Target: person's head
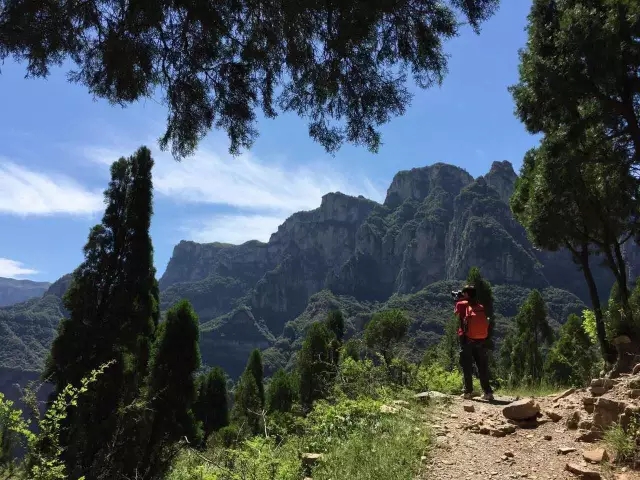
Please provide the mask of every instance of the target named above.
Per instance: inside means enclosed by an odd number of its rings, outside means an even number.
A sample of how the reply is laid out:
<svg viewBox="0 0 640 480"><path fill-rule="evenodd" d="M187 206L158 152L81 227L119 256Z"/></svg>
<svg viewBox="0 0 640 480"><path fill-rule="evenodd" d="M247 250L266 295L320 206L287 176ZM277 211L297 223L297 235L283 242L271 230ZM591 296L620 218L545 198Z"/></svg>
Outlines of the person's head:
<svg viewBox="0 0 640 480"><path fill-rule="evenodd" d="M464 297L463 298L470 301L476 301L477 299L477 294L476 289L474 285L465 285L462 290L463 295Z"/></svg>

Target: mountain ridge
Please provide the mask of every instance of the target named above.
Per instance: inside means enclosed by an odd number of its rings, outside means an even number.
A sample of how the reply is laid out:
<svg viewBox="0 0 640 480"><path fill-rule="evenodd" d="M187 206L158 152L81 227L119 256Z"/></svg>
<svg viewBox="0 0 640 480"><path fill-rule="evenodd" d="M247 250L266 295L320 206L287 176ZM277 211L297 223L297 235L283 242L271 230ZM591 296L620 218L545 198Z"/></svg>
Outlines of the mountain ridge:
<svg viewBox="0 0 640 480"><path fill-rule="evenodd" d="M566 252L542 252L533 248L521 226L512 217L508 204L517 176L510 161L498 161L485 174L475 179L461 167L440 163L396 173L382 203L337 192L325 193L317 209L294 213L281 224L266 243L254 240L237 245L215 242L205 244L183 240L176 245L166 269L159 280L162 311L183 297L191 301L200 318L202 359L206 365L221 365L233 378L241 372L249 352L255 348L264 349L266 371L289 364L306 327L331 308L344 308L350 335L357 335L376 309L393 306L409 310L413 320L409 344L417 355L441 336L444 322L450 318L451 302L448 292L465 278L470 267L478 266L484 276L495 286L499 336L531 288L539 288L550 306L550 317L556 326L565 321L567 313L580 313L587 298L584 280ZM0 331L8 338L18 337L16 357L28 362L30 357L19 349L41 352L55 333L53 315L64 315L61 298L72 278L68 274L52 284L43 297L28 308L15 306L11 312L0 308ZM594 264L594 272L603 297L607 296L614 279L605 268ZM29 338L17 319L42 326ZM637 271L640 257L635 247L628 246L628 255ZM39 304L47 312L45 321L35 315ZM33 361L40 365L44 359L37 354ZM10 365L0 360L0 368Z"/></svg>

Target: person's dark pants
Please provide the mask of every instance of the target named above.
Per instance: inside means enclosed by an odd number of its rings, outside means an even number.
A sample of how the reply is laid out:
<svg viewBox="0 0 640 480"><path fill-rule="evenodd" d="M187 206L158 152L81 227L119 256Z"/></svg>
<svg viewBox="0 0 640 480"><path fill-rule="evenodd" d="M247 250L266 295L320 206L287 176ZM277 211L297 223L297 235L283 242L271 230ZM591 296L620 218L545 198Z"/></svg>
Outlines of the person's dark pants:
<svg viewBox="0 0 640 480"><path fill-rule="evenodd" d="M479 380L484 393L492 393L488 364L488 354L485 340L475 340L465 339L461 341L460 350L460 363L462 368L464 380L464 393L473 393L473 364L475 363L478 373Z"/></svg>

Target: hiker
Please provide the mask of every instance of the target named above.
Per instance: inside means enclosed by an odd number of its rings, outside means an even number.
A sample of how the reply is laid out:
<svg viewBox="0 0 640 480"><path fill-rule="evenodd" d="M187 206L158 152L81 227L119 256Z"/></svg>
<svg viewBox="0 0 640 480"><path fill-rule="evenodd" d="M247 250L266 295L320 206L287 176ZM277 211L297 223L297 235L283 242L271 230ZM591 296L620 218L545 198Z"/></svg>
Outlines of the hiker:
<svg viewBox="0 0 640 480"><path fill-rule="evenodd" d="M488 361L487 342L489 323L483 305L477 301L477 293L474 285L466 285L459 294L455 306L454 311L459 320L460 324L458 331L458 335L460 346L460 361L464 378L464 391L463 398L468 399L473 398L473 363L476 365L481 386L484 392L482 399L492 401L494 397L491 386Z"/></svg>

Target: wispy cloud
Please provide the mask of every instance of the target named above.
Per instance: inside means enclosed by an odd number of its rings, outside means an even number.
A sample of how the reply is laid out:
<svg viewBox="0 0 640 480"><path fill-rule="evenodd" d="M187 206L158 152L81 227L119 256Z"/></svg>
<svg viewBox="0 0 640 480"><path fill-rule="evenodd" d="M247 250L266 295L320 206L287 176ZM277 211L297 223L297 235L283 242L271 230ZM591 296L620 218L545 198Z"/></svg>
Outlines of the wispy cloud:
<svg viewBox="0 0 640 480"><path fill-rule="evenodd" d="M12 260L5 258L0 258L0 277L14 278L31 275L38 273L38 271L33 269L27 268L20 262Z"/></svg>
<svg viewBox="0 0 640 480"><path fill-rule="evenodd" d="M0 158L0 214L6 214L23 216L34 215L51 215L60 214L85 215L100 211L104 208L102 193L88 190L66 175L50 175L30 170L7 160Z"/></svg>
<svg viewBox="0 0 640 480"><path fill-rule="evenodd" d="M177 163L170 155L153 148L153 155L156 162L154 174L154 187L156 194L182 204L211 205L213 211L218 207L224 207L225 213L189 219L182 225L182 229L190 239L203 242L214 241L238 243L253 239L265 241L289 215L297 211L314 209L320 206L322 196L327 193L339 191L346 194L359 195L378 201L384 199L384 192L375 186L370 179L360 176L354 178L336 170L323 162L298 162L293 164L282 161L265 161L247 153L237 157L203 147L194 156ZM127 149L95 148L84 149L85 156L97 163L107 165L123 155L130 155L137 147L130 145Z"/></svg>
<svg viewBox="0 0 640 480"><path fill-rule="evenodd" d="M285 218L277 215L228 215L216 215L198 220L193 221L183 227L183 231L188 235L191 240L204 243L214 241L225 243L240 244L250 240L258 240L263 242L267 242L271 236L283 222Z"/></svg>

